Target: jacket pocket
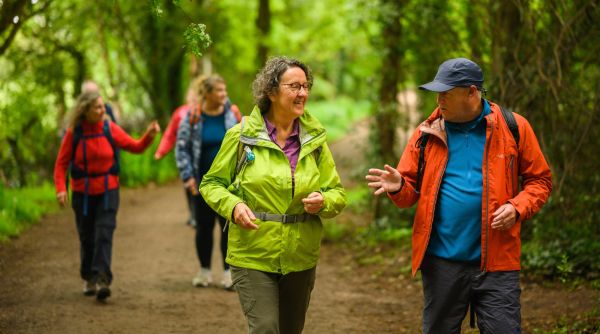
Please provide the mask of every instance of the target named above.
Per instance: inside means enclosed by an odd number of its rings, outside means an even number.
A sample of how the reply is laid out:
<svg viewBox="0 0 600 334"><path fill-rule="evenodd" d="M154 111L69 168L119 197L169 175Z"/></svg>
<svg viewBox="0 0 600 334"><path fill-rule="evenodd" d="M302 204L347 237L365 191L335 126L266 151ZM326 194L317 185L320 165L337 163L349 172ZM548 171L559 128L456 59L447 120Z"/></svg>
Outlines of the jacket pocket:
<svg viewBox="0 0 600 334"><path fill-rule="evenodd" d="M248 270L245 268L240 268L232 266L231 268L232 274L232 280L233 286L237 292L244 315L248 315L248 314L253 308L256 303L256 298L254 297L253 290L250 279L249 280Z"/></svg>
<svg viewBox="0 0 600 334"><path fill-rule="evenodd" d="M515 197L518 191L518 179L516 166L517 162L517 156L512 154L507 157L508 162L506 170L507 186L507 193L511 199L512 198Z"/></svg>

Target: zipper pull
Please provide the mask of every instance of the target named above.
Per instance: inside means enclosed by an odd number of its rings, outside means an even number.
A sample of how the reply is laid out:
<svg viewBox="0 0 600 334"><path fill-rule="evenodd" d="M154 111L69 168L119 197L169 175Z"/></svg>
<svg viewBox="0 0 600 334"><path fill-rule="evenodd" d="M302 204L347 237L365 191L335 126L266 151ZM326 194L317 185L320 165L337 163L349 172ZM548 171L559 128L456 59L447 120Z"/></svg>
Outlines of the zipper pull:
<svg viewBox="0 0 600 334"><path fill-rule="evenodd" d="M227 229L230 222L231 221L227 220L223 228L222 232L224 233Z"/></svg>

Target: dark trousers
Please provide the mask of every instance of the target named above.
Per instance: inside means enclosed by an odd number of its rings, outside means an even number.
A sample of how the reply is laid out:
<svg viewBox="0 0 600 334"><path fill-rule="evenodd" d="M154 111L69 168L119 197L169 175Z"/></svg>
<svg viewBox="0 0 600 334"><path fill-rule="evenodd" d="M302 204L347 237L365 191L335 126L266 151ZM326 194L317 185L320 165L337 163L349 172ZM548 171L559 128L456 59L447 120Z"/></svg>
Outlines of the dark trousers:
<svg viewBox="0 0 600 334"><path fill-rule="evenodd" d="M247 319L250 334L300 334L303 329L312 291L315 283L316 268L298 272L293 272L285 275L260 271L232 266L232 279L234 287L237 292L243 312Z"/></svg>
<svg viewBox="0 0 600 334"><path fill-rule="evenodd" d="M452 334L461 332L461 325L470 304L477 317L477 326L481 333L506 334L521 333L520 296L519 271L492 272L482 273L478 264L473 264L450 261L432 256L426 255L421 266L424 295L423 334L445 333Z"/></svg>
<svg viewBox="0 0 600 334"><path fill-rule="evenodd" d="M220 216L211 208L210 208L201 195L193 196L194 206L194 210L193 211L196 223L196 230L195 241L197 254L201 267L209 269L211 266L211 259L213 244L213 232L215 224L215 218L218 219L221 229L222 230L225 225L226 220ZM220 245L224 268L228 270L229 266L225 261L227 250L227 234L223 233L221 236L221 243Z"/></svg>
<svg viewBox="0 0 600 334"><path fill-rule="evenodd" d="M192 193L186 188L184 188L185 196L186 194L186 199L188 206L188 207L190 214L188 221L189 224L193 218L194 219L194 202Z"/></svg>
<svg viewBox="0 0 600 334"><path fill-rule="evenodd" d="M113 277L111 270L111 266L113 235L116 225L116 216L119 204L119 189L108 191L108 196L105 198L104 194L100 195L89 195L87 200L88 210L87 215L84 215L84 193L73 192L72 197L72 207L75 213L75 217L80 244L80 275L85 280L96 280L100 278L105 279L109 285Z"/></svg>

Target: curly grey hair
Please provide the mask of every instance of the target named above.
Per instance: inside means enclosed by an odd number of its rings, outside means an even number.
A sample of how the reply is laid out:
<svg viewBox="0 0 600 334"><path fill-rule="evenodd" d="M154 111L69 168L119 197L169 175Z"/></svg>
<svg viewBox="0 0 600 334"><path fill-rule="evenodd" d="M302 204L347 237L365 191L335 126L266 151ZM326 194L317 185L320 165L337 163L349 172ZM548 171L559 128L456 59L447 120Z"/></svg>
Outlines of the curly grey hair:
<svg viewBox="0 0 600 334"><path fill-rule="evenodd" d="M303 70L307 78L309 85L313 85L313 78L311 70L307 65L296 59L284 56L277 56L269 59L257 75L252 85L253 94L255 103L263 114L269 111L271 105L271 101L268 96L278 91L281 77L289 68L297 67Z"/></svg>

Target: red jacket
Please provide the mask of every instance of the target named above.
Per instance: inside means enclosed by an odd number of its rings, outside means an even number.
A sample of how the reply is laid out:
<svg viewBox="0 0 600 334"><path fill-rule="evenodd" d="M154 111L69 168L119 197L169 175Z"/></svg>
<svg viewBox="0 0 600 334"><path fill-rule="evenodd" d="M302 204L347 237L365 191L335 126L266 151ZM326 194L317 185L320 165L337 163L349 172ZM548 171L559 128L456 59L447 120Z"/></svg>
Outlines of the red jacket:
<svg viewBox="0 0 600 334"><path fill-rule="evenodd" d="M93 138L85 139L86 145L88 168L89 173L103 173L109 170L113 163L114 156L112 148L108 139L104 136L101 136ZM54 176L55 187L57 193L66 191L66 175L72 155L73 135L73 129L67 129L64 137L55 163ZM120 127L116 124L110 121L110 131L116 147L135 153L142 153L152 142L153 138L147 135L138 140L133 139ZM89 177L89 187L88 194L93 195L103 194L106 190L104 182L104 176ZM92 124L82 121L83 135L99 134L103 134L103 121ZM81 138L76 148L76 152L74 160L77 166L83 169L83 157L82 146L83 138ZM71 179L70 182L72 191L79 192L84 192L84 179ZM117 189L119 186L119 177L114 175L108 175L108 190Z"/></svg>
<svg viewBox="0 0 600 334"><path fill-rule="evenodd" d="M156 153L163 156L169 153L173 148L175 146L178 128L181 121L183 119L190 108L190 106L186 104L179 107L174 111L167 127L162 137L158 147Z"/></svg>
<svg viewBox="0 0 600 334"><path fill-rule="evenodd" d="M483 182L481 244L481 271L501 271L520 270L521 241L520 236L521 223L529 219L539 211L548 198L552 189L551 171L542 153L533 130L527 120L515 113L520 135L518 150L511 133L501 114L499 106L490 102L491 112L486 118L486 139L482 169ZM398 193L388 195L398 207L409 207L418 201L413 225L412 248L412 274L415 275L421 264L430 239L437 197L448 158L448 149L444 123L439 108L419 126L410 139L397 167L404 180L403 186ZM519 215L516 224L507 231L491 230L492 213L508 201L514 206ZM430 137L425 152L426 165L423 175L420 197L415 190L419 150L417 142L422 132L430 133ZM518 176L522 176L522 183L519 192Z"/></svg>

